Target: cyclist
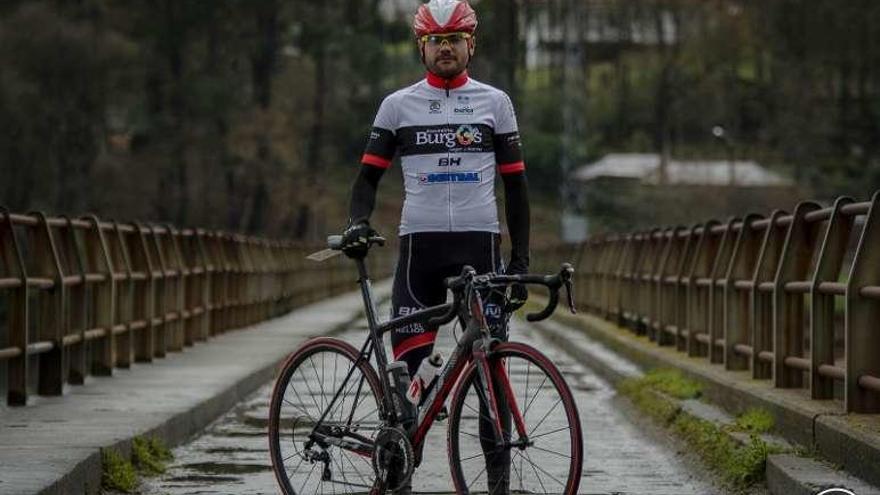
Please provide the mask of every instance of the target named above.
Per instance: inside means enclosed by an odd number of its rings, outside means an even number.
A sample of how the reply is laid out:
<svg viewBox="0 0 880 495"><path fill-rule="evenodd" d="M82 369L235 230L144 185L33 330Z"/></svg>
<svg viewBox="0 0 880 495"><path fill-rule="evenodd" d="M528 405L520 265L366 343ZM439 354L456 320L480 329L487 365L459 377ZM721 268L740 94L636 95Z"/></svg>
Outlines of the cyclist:
<svg viewBox="0 0 880 495"><path fill-rule="evenodd" d="M398 153L406 187L400 226L400 252L393 283L392 298L393 317L446 302L445 277L458 275L463 265L471 265L480 273L492 272L514 274L526 273L529 265L529 206L525 170L515 113L510 99L503 91L471 78L466 70L475 51L476 13L465 0L431 0L419 7L412 23L422 61L427 70L425 78L386 97L379 107L352 191L349 223L343 235L343 251L351 257L363 257L367 248L366 239L374 233L369 223L379 181ZM393 358L407 362L411 377L432 350L438 329L415 324L392 333ZM507 340L506 313L521 307L528 295L524 285L512 285L504 308L499 299L490 297L484 308L494 337ZM493 440L483 443L490 494L508 494L510 449L496 450ZM494 186L496 171L503 181L506 219L511 243L509 262L505 268L500 255L500 229ZM490 422L480 422L481 440L494 437ZM509 415L503 414L505 431L509 431Z"/></svg>

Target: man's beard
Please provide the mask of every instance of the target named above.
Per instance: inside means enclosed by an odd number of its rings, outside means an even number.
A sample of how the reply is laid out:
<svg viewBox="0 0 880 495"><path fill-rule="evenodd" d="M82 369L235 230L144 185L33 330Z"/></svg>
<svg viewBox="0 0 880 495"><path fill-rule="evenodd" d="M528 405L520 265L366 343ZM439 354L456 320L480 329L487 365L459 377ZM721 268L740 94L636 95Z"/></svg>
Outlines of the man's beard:
<svg viewBox="0 0 880 495"><path fill-rule="evenodd" d="M441 59L437 58L432 65L431 70L434 74L442 78L447 79L454 77L461 73L465 68L467 64L459 63L457 59L450 59L456 63L448 65L440 66Z"/></svg>

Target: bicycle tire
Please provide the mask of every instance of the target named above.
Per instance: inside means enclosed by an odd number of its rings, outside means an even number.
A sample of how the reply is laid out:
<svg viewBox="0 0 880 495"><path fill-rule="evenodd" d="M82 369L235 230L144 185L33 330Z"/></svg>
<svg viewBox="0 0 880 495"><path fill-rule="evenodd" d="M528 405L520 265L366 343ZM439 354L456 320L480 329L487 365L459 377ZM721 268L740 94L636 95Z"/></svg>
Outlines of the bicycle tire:
<svg viewBox="0 0 880 495"><path fill-rule="evenodd" d="M274 473L279 486L285 495L299 495L305 493L378 493L384 492L376 481L370 458L336 446L312 448L307 453L304 448L307 436L331 402L345 377L357 360L359 351L346 342L335 338L319 337L308 341L286 359L281 368L273 390L270 406L268 431L270 456ZM381 427L383 414L382 390L377 374L368 361L362 360L345 384L345 388L322 424L332 427L346 428L372 440ZM313 461L309 454L322 452L329 456L329 462ZM324 479L325 469L321 464L329 465L331 476L329 480ZM346 473L353 475L350 480Z"/></svg>
<svg viewBox="0 0 880 495"><path fill-rule="evenodd" d="M579 486L583 461L583 447L581 423L573 396L561 373L549 359L533 347L517 342L498 344L489 361L502 360L508 375L532 445L510 448L511 466L509 470L510 493L551 493L576 494ZM486 467L487 462L480 443L479 418L479 401L474 384L478 374L474 363L470 363L463 373L452 399L447 442L451 473L456 493L468 494L473 491L509 493L496 486L490 488ZM517 438L516 428L512 426L512 438Z"/></svg>

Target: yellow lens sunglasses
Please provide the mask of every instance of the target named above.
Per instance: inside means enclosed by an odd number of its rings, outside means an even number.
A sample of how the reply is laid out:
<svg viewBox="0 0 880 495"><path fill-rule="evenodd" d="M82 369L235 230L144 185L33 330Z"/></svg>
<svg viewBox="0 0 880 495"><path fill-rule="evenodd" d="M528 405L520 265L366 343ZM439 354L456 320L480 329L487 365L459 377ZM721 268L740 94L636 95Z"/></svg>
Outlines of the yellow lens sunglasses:
<svg viewBox="0 0 880 495"><path fill-rule="evenodd" d="M421 36L420 41L425 44L435 47L442 46L443 43L447 43L452 46L472 38L471 34L464 32L452 32L454 33L438 34L430 34Z"/></svg>

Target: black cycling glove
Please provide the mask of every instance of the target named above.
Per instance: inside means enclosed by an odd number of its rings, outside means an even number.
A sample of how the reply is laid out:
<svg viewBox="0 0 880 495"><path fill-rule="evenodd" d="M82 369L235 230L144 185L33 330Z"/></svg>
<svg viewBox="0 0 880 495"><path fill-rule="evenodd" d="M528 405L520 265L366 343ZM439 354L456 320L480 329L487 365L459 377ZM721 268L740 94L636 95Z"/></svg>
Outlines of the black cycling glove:
<svg viewBox="0 0 880 495"><path fill-rule="evenodd" d="M368 252L369 244L368 239L373 236L377 235L376 231L372 228L366 220L361 220L353 222L350 221L348 227L344 230L341 248L344 254L351 258L364 258Z"/></svg>

